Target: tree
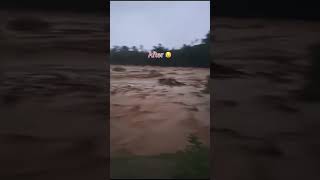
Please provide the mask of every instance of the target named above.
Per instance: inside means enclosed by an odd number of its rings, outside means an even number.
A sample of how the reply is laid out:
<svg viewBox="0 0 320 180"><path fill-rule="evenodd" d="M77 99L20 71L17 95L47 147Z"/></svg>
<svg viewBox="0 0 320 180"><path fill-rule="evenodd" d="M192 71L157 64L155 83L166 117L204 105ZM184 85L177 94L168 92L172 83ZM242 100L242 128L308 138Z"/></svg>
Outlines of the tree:
<svg viewBox="0 0 320 180"><path fill-rule="evenodd" d="M168 51L168 49L164 47L163 47L161 43L160 42L157 46L153 46L153 50L159 52L163 52Z"/></svg>
<svg viewBox="0 0 320 180"><path fill-rule="evenodd" d="M118 46L113 46L113 48L111 48L111 52L116 52L120 51L120 47Z"/></svg>
<svg viewBox="0 0 320 180"><path fill-rule="evenodd" d="M136 46L132 46L131 50L135 52L138 52L138 50Z"/></svg>
<svg viewBox="0 0 320 180"><path fill-rule="evenodd" d="M125 46L122 46L120 49L120 51L126 52L129 51L129 47Z"/></svg>
<svg viewBox="0 0 320 180"><path fill-rule="evenodd" d="M208 32L205 37L206 38L202 39L202 43L205 44L209 44L210 42L210 32Z"/></svg>

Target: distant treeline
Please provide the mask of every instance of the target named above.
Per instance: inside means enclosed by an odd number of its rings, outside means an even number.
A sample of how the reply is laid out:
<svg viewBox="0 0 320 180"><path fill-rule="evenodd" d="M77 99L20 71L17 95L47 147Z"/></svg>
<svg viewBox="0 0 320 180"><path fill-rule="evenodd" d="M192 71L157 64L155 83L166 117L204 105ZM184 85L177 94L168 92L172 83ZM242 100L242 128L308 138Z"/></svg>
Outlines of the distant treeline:
<svg viewBox="0 0 320 180"><path fill-rule="evenodd" d="M168 51L172 52L172 58L168 59L164 57L159 59L153 58L148 58L149 51L144 50L142 46L138 47L134 46L133 47L121 46L114 46L110 51L110 64L137 65L148 65L165 66L188 67L209 67L210 62L209 53L210 36L208 32L205 38L201 40L200 44L194 45L183 45L183 47L179 49L169 49L165 47L161 44L155 45L151 51L155 51L159 53L164 53Z"/></svg>

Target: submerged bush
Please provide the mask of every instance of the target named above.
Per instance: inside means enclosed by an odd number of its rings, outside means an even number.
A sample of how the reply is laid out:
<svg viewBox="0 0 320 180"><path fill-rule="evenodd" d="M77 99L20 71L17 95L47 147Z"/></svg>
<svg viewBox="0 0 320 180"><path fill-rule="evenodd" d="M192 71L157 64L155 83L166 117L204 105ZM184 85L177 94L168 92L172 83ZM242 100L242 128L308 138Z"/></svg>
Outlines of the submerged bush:
<svg viewBox="0 0 320 180"><path fill-rule="evenodd" d="M175 178L190 179L204 179L209 178L209 167L210 163L209 154L209 147L206 146L200 142L198 138L194 135L190 135L188 138L189 145L182 151L177 152L177 166Z"/></svg>
<svg viewBox="0 0 320 180"><path fill-rule="evenodd" d="M111 70L119 72L123 72L127 70L126 69L122 67L115 67Z"/></svg>
<svg viewBox="0 0 320 180"><path fill-rule="evenodd" d="M161 85L174 86L181 86L185 85L184 83L180 82L173 78L162 78L158 80Z"/></svg>

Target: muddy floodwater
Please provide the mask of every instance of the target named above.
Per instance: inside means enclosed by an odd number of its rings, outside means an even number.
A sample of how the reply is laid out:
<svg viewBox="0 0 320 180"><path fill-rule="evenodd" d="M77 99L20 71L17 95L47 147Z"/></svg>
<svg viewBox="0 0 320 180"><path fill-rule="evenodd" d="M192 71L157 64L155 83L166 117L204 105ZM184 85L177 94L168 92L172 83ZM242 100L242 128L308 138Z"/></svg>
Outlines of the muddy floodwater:
<svg viewBox="0 0 320 180"><path fill-rule="evenodd" d="M208 77L210 73L209 69L201 68L188 68L166 67L144 66L121 66L111 65L110 70L111 77L110 86L110 105L110 125L111 155L116 156L124 154L139 155L152 155L164 153L169 153L184 149L187 144L187 137L191 134L195 134L203 143L208 144L210 139L209 131L210 121L210 96L207 89Z"/></svg>

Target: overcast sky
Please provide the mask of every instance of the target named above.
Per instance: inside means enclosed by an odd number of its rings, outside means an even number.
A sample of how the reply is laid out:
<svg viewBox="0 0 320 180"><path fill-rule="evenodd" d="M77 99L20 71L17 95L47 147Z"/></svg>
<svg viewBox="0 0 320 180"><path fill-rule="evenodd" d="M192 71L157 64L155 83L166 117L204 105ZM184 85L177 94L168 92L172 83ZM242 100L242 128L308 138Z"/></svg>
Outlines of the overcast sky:
<svg viewBox="0 0 320 180"><path fill-rule="evenodd" d="M150 50L155 45L159 43L163 44L163 46L170 48L179 48L184 44L189 44L195 40L204 38L210 29L210 1L110 1L110 41L111 47L116 45L121 46L125 45L129 47L143 45L146 50Z"/></svg>

